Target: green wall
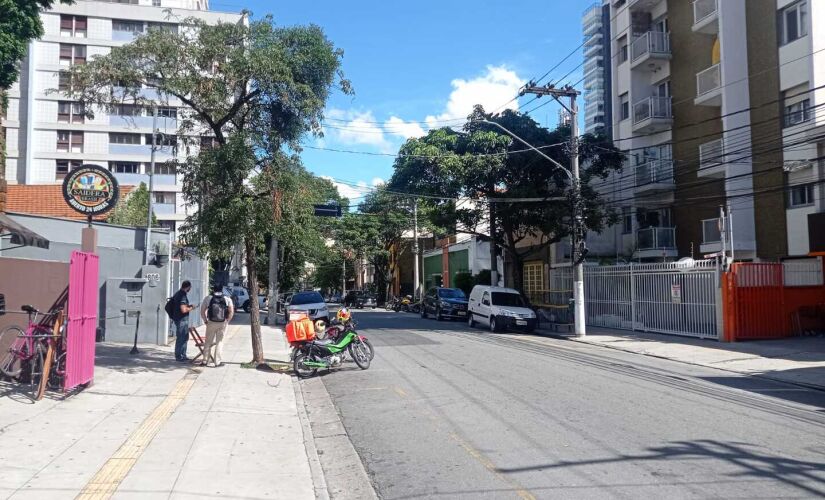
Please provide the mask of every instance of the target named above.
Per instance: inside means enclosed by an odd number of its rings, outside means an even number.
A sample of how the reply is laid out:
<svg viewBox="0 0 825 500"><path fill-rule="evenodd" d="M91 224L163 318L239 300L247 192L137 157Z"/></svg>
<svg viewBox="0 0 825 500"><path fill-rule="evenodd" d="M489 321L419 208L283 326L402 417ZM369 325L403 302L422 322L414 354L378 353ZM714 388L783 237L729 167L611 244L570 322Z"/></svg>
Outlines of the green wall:
<svg viewBox="0 0 825 500"><path fill-rule="evenodd" d="M429 289L430 287L440 285L440 283L433 283L433 274L442 275L442 256L439 252L439 254L427 257L424 258L423 269L423 274L425 289Z"/></svg>
<svg viewBox="0 0 825 500"><path fill-rule="evenodd" d="M455 275L460 272L467 272L469 269L469 250L467 249L449 253L449 270L450 278L449 283L450 287L455 287Z"/></svg>

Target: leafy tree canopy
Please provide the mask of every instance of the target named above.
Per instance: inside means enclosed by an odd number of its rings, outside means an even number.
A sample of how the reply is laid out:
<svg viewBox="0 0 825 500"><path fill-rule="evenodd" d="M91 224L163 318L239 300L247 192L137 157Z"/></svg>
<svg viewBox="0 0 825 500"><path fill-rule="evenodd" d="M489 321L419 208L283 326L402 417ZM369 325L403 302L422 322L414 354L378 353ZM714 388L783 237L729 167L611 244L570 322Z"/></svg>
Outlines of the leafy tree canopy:
<svg viewBox="0 0 825 500"><path fill-rule="evenodd" d="M138 227L146 227L149 204L149 192L146 184L141 182L140 185L129 193L125 200L121 200L112 212L108 216L106 221L111 224ZM157 226L157 220L154 213L152 215L152 227Z"/></svg>

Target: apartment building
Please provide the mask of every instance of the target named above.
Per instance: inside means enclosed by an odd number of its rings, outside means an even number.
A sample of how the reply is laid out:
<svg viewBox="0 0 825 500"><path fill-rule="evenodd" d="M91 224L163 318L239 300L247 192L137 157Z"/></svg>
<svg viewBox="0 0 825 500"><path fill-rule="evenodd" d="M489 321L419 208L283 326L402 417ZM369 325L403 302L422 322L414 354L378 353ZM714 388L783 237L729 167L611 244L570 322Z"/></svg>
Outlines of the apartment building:
<svg viewBox="0 0 825 500"><path fill-rule="evenodd" d="M584 133L593 134L603 132L606 123L611 123L610 93L612 76L611 70L610 35L610 3L606 0L602 2L596 3L586 9L582 17L584 63L583 67L584 75L583 91L584 105Z"/></svg>
<svg viewBox="0 0 825 500"><path fill-rule="evenodd" d="M72 5L56 4L53 9L40 15L46 32L44 36L30 44L28 56L23 62L19 81L10 89L8 114L4 122L6 129L6 179L9 184L59 184L71 169L86 163L103 166L111 170L123 185L149 184L153 114L151 110L124 103L111 115L96 109L92 119L84 117L81 103L70 101L63 92L70 83L61 71L73 65L85 63L96 55L102 55L152 29L178 30L180 20L194 16L210 23L242 21L241 14L208 11L208 0L78 0ZM158 111L157 128L163 134L156 149L153 196L155 214L161 225L174 231L185 217L187 208L182 200L180 177L166 160L186 154L187 148L178 148L177 119L185 110L179 101L170 98ZM147 87L143 91L146 98L158 98L157 90ZM197 146L187 150L197 152Z"/></svg>
<svg viewBox="0 0 825 500"><path fill-rule="evenodd" d="M806 0L610 0L612 71L611 101L613 116L608 131L617 147L628 152L628 162L623 173L605 181L598 189L621 215L620 224L598 237L600 251L635 260L662 261L688 256L698 258L724 249L738 259L775 259L808 254L808 215L824 211L823 202L823 119L815 110L825 101L825 55L825 2ZM720 222L720 208L730 217Z"/></svg>

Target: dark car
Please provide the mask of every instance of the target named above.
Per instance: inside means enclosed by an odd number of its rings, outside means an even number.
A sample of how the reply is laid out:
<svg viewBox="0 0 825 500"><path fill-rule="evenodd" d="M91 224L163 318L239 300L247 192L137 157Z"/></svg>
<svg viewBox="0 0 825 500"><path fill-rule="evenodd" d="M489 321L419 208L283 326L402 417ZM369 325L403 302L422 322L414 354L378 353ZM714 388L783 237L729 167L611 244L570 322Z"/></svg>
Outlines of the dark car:
<svg viewBox="0 0 825 500"><path fill-rule="evenodd" d="M459 318L463 319L467 317L468 301L467 297L461 289L453 288L446 288L434 287L429 290L422 299L421 317L426 318L428 314L432 314L439 321L445 318Z"/></svg>
<svg viewBox="0 0 825 500"><path fill-rule="evenodd" d="M369 292L359 291L356 290L348 292L344 300L344 306L347 307L361 309L365 307L369 307L374 309L377 305L377 301L375 296Z"/></svg>

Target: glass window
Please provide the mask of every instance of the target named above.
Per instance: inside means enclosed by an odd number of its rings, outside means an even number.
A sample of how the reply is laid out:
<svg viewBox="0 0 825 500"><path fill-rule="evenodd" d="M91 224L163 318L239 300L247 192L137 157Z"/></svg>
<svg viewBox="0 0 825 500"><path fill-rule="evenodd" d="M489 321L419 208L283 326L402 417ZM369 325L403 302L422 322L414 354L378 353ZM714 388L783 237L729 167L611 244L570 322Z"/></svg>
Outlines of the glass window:
<svg viewBox="0 0 825 500"><path fill-rule="evenodd" d="M293 305L320 304L324 303L323 297L317 292L302 292L300 293L296 293L292 298L290 304Z"/></svg>
<svg viewBox="0 0 825 500"><path fill-rule="evenodd" d="M811 183L811 184L798 185L790 187L789 196L789 207L800 207L814 205L814 192L815 184Z"/></svg>
<svg viewBox="0 0 825 500"><path fill-rule="evenodd" d="M437 293L440 298L454 298L461 299L466 297L463 291L459 289L447 288L440 288Z"/></svg>
<svg viewBox="0 0 825 500"><path fill-rule="evenodd" d="M216 145L215 138L210 136L200 136L200 146L202 150L208 150L214 148Z"/></svg>
<svg viewBox="0 0 825 500"><path fill-rule="evenodd" d="M177 137L174 135L158 134L156 140L156 144L162 146L177 146ZM152 134L145 134L146 144L152 145Z"/></svg>
<svg viewBox="0 0 825 500"><path fill-rule="evenodd" d="M153 199L154 203L163 204L174 204L176 201L176 193L172 192L153 192Z"/></svg>
<svg viewBox="0 0 825 500"><path fill-rule="evenodd" d="M60 30L61 36L76 37L86 37L87 27L87 18L84 16L75 16L62 14L60 21Z"/></svg>
<svg viewBox="0 0 825 500"><path fill-rule="evenodd" d="M59 101L58 104L58 122L67 123L84 123L85 119L84 112L84 107L82 103L77 102Z"/></svg>
<svg viewBox="0 0 825 500"><path fill-rule="evenodd" d="M807 35L807 0L803 0L785 8L780 11L778 20L780 35L780 40L782 44L787 44Z"/></svg>
<svg viewBox="0 0 825 500"><path fill-rule="evenodd" d="M796 103L785 106L785 126L787 127L796 125L811 120L811 112L810 99L805 99Z"/></svg>
<svg viewBox="0 0 825 500"><path fill-rule="evenodd" d="M62 152L66 152L83 153L83 132L77 131L57 131L57 151Z"/></svg>
<svg viewBox="0 0 825 500"><path fill-rule="evenodd" d="M144 29L144 25L142 21L122 20L118 20L116 19L112 21L112 27L113 31L126 32L137 34L143 33Z"/></svg>
<svg viewBox="0 0 825 500"><path fill-rule="evenodd" d="M160 7L161 5L161 0L152 0L152 5L156 7Z"/></svg>
<svg viewBox="0 0 825 500"><path fill-rule="evenodd" d="M55 173L55 180L62 180L70 171L79 167L83 164L81 160L56 160Z"/></svg>
<svg viewBox="0 0 825 500"><path fill-rule="evenodd" d="M142 111L141 107L133 104L120 104L116 106L114 111L117 116L140 116Z"/></svg>
<svg viewBox="0 0 825 500"><path fill-rule="evenodd" d="M520 294L504 292L492 292L492 301L493 305L509 307L528 307L527 303Z"/></svg>
<svg viewBox="0 0 825 500"><path fill-rule="evenodd" d="M170 107L158 107L158 117L177 119L177 109Z"/></svg>
<svg viewBox="0 0 825 500"><path fill-rule="evenodd" d="M154 173L160 175L176 175L176 168L174 164L170 163L156 163L155 166Z"/></svg>
<svg viewBox="0 0 825 500"><path fill-rule="evenodd" d="M115 173L132 174L136 174L140 173L140 167L139 163L129 162L110 162L109 170Z"/></svg>
<svg viewBox="0 0 825 500"><path fill-rule="evenodd" d="M82 45L60 44L59 53L59 57L61 65L85 64L86 60L86 47Z"/></svg>
<svg viewBox="0 0 825 500"><path fill-rule="evenodd" d="M65 71L61 71L59 74L59 80L58 89L61 91L71 91L72 87L72 79L71 74Z"/></svg>
<svg viewBox="0 0 825 500"><path fill-rule="evenodd" d="M627 37L628 36L624 35L618 39L618 55L620 63L624 62L628 60L628 46Z"/></svg>
<svg viewBox="0 0 825 500"><path fill-rule="evenodd" d="M544 264L539 261L535 262L528 262L523 265L523 276L524 292L528 294L531 297L540 297L542 292L544 291Z"/></svg>
<svg viewBox="0 0 825 500"><path fill-rule="evenodd" d="M178 33L178 24L167 23L149 22L148 25L148 31L159 30L166 31L170 33Z"/></svg>
<svg viewBox="0 0 825 500"><path fill-rule="evenodd" d="M630 234L632 231L632 211L631 207L622 207L622 230L623 234Z"/></svg>
<svg viewBox="0 0 825 500"><path fill-rule="evenodd" d="M624 120L629 118L629 97L627 93L625 93L620 96L620 120Z"/></svg>
<svg viewBox="0 0 825 500"><path fill-rule="evenodd" d="M141 143L141 135L134 133L109 133L109 144L117 144L140 145Z"/></svg>

